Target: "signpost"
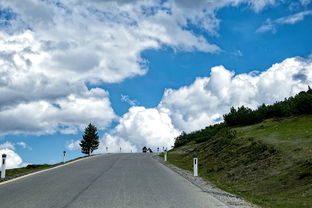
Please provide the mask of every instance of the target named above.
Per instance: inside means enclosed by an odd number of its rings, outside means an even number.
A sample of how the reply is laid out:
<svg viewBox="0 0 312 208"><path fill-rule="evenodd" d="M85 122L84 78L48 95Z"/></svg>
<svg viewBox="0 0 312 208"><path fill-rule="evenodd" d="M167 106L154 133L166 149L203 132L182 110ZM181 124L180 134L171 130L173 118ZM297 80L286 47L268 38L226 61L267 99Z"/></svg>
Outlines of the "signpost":
<svg viewBox="0 0 312 208"><path fill-rule="evenodd" d="M6 159L7 155L6 154L2 154L2 158L1 169L1 178L5 178L6 164Z"/></svg>

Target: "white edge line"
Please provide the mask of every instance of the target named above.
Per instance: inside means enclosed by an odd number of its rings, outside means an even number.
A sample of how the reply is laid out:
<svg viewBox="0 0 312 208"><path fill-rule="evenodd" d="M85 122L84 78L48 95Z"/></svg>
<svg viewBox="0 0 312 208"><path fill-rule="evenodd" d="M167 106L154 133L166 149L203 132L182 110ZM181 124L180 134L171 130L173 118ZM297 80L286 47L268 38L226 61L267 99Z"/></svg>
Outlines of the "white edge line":
<svg viewBox="0 0 312 208"><path fill-rule="evenodd" d="M38 174L44 172L55 169L71 164L82 160L89 159L100 156L105 155L103 154L98 154L96 155L91 156L93 157L88 157L82 158L69 162L68 162L64 164L58 165L59 166L49 168L42 170L27 174L16 178L10 179L6 181L0 182L0 186L4 184L5 184L19 180L30 176Z"/></svg>

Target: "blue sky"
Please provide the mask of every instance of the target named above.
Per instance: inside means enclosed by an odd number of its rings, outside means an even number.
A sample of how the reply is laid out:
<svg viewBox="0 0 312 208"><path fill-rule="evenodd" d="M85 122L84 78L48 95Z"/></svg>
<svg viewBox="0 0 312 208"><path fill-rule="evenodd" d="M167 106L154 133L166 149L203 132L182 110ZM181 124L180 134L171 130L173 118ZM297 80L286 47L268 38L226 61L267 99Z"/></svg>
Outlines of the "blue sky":
<svg viewBox="0 0 312 208"><path fill-rule="evenodd" d="M152 148L172 146L175 137L183 131L190 132L222 120L222 115L228 111L230 107L244 105L254 108L263 103L269 104L295 94L312 84L312 4L310 0L286 1L268 0L214 1L198 0L193 2L172 0L164 1L131 1L115 0L102 2L96 1L54 1L26 0L21 3L17 1L1 1L0 8L0 151L5 152L12 158L10 167L18 167L30 163L54 163L62 160L62 151L66 150L70 159L81 155L78 144L85 126L91 122L98 126L101 142L98 153L103 153L107 145L110 152L118 152L120 146L124 152L138 151L145 145Z"/></svg>

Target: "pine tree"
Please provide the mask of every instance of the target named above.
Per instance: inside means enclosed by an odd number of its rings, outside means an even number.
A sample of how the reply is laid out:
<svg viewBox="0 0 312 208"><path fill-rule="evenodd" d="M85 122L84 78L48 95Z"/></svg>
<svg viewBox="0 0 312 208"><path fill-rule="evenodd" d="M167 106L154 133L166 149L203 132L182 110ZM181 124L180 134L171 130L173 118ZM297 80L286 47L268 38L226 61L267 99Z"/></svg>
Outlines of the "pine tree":
<svg viewBox="0 0 312 208"><path fill-rule="evenodd" d="M97 149L98 149L99 143L99 137L97 132L97 128L93 125L90 123L85 129L84 133L83 138L80 143L81 148L81 152L90 156L93 151Z"/></svg>

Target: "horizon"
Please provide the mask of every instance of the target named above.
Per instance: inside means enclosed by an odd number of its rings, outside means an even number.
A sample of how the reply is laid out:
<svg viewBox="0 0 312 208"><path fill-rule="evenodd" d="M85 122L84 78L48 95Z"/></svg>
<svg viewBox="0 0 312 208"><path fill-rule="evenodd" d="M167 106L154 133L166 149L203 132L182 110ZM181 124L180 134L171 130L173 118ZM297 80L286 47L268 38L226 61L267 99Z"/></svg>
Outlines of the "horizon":
<svg viewBox="0 0 312 208"><path fill-rule="evenodd" d="M229 112L231 107L245 106L254 109L263 104L269 105L295 95L301 91L307 91L312 84L312 0L298 0L289 2L270 0L209 1L199 0L192 4L187 1L168 0L160 1L132 1L114 0L105 2L93 1L84 2L27 0L22 3L15 0L9 1L0 0L0 89L1 93L0 106L0 153L7 153L12 159L8 168L22 167L28 164L57 163L63 160L63 151L67 152L68 160L82 156L79 144L85 127L91 122L99 129L100 147L95 153L106 153L106 146L113 152L134 152L140 152L143 146L156 150L173 146L175 138L183 132L192 132L223 121L223 115Z"/></svg>

